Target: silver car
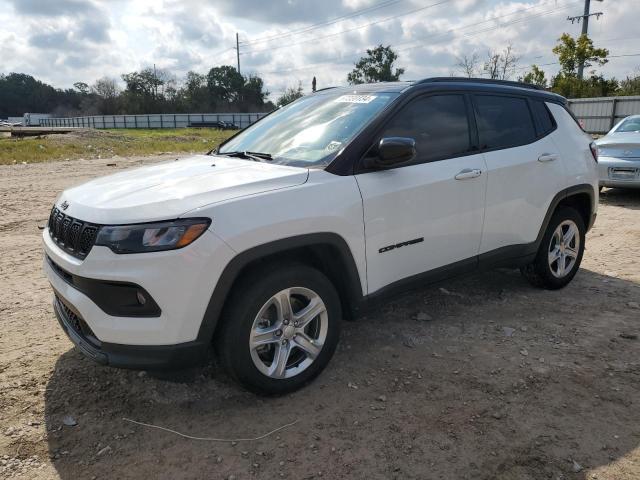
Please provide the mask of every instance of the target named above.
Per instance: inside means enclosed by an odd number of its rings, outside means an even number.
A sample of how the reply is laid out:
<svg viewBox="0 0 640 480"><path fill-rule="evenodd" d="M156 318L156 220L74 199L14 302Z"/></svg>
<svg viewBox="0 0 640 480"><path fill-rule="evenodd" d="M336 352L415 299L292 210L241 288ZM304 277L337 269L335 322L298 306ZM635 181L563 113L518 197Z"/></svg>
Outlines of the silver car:
<svg viewBox="0 0 640 480"><path fill-rule="evenodd" d="M640 188L640 115L632 115L619 122L607 135L597 140L599 169L599 183L601 187L632 188Z"/></svg>

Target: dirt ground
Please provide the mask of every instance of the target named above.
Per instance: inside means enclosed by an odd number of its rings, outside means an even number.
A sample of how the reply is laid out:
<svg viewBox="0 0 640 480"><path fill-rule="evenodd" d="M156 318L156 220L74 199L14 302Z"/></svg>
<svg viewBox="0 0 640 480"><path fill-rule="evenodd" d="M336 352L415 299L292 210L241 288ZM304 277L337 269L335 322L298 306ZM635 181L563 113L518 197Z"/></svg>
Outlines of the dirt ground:
<svg viewBox="0 0 640 480"><path fill-rule="evenodd" d="M533 289L515 271L503 270L469 276L408 293L361 319L345 323L340 346L328 368L313 384L294 394L278 398L259 398L236 387L214 367L161 379L143 372L117 370L96 365L76 352L57 324L51 306L51 291L41 271L40 229L59 190L98 175L158 159L118 159L115 168L103 160L0 166L0 478L55 478L70 479L137 478L242 479L246 478L479 479L640 479L640 271L640 191L605 190L598 219L588 238L582 269L569 287L555 292ZM232 438L258 436L290 422L298 423L258 441L228 443L197 441L126 422L123 417L159 425L197 436Z"/></svg>

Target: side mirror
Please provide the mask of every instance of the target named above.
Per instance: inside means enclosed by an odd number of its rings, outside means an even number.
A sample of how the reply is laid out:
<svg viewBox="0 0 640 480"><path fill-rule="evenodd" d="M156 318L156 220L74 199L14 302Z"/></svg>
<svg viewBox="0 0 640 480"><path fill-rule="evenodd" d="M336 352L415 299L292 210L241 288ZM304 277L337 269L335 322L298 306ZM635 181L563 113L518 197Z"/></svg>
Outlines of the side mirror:
<svg viewBox="0 0 640 480"><path fill-rule="evenodd" d="M377 150L377 156L373 156L365 159L365 167L383 169L390 168L410 161L414 159L416 155L415 139L406 137L385 137L380 140Z"/></svg>

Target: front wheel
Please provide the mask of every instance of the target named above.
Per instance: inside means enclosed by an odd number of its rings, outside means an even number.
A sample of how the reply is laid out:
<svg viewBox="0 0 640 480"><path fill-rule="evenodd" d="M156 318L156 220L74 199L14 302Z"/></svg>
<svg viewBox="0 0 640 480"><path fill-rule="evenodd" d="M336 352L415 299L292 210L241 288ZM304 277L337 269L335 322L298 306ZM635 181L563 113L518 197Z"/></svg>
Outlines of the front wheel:
<svg viewBox="0 0 640 480"><path fill-rule="evenodd" d="M561 207L554 214L550 220L540 245L535 259L532 263L521 268L521 272L529 282L536 286L551 289L559 289L564 287L573 279L579 268L584 251L586 230L584 222L580 214L574 209L570 207Z"/></svg>
<svg viewBox="0 0 640 480"><path fill-rule="evenodd" d="M334 353L339 337L341 311L340 300L334 287L324 274L303 264L290 264L253 272L235 287L223 316L221 329L216 335L216 350L222 365L233 378L252 391L262 394L282 394L298 389L316 377L325 367Z"/></svg>

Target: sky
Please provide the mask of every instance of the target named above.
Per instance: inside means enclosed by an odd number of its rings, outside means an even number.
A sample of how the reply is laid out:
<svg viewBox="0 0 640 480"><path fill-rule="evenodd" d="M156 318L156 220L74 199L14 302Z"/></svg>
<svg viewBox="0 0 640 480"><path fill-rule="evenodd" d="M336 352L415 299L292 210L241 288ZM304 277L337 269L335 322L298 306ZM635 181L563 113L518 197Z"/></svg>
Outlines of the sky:
<svg viewBox="0 0 640 480"><path fill-rule="evenodd" d="M405 68L404 80L459 74L458 59L475 53L483 60L489 50L502 50L510 43L519 59L516 75L526 72L532 64L542 65L549 76L558 68L551 50L563 31L577 36L582 25L568 21L566 16L583 14L583 0L132 0L0 0L0 73L18 72L30 74L57 87L67 88L80 81L90 84L103 75L119 79L121 74L151 66L168 70L181 82L188 70L205 73L213 66L236 65L236 32L240 41L240 69L243 74L256 74L262 77L274 101L285 88L300 85L308 93L314 75L319 88L346 84L346 75L366 50L379 44L390 45L398 52L397 66ZM591 11L605 13L599 19L591 18L588 30L596 46L607 47L615 58L597 71L607 76L623 77L640 72L640 33L636 32L640 14L640 0L591 0Z"/></svg>

